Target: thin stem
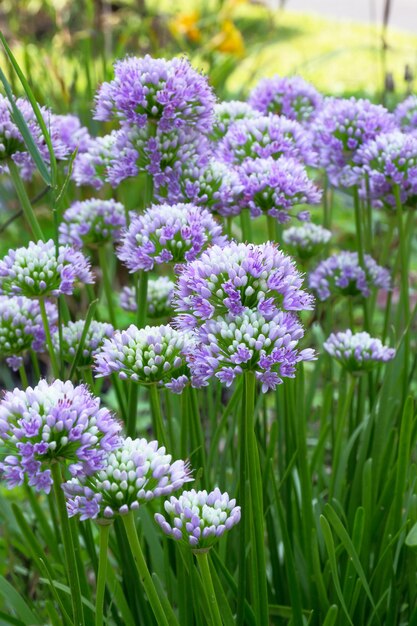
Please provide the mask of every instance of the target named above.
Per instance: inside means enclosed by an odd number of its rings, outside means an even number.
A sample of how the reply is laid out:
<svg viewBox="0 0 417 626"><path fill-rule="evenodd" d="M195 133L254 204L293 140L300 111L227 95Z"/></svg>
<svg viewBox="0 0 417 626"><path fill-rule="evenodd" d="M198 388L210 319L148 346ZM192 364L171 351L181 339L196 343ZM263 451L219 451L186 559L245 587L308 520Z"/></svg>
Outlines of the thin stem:
<svg viewBox="0 0 417 626"><path fill-rule="evenodd" d="M32 364L33 369L37 380L40 380L41 376L40 368L38 358L36 353L35 353L31 348L30 353Z"/></svg>
<svg viewBox="0 0 417 626"><path fill-rule="evenodd" d="M111 524L99 524L100 541L99 552L99 562L97 578L96 599L95 626L103 626L103 612L106 582L106 578L108 558L108 542Z"/></svg>
<svg viewBox="0 0 417 626"><path fill-rule="evenodd" d="M246 408L247 404L246 399L247 391L245 381L243 379L242 401L242 405L239 426L239 449L240 453L239 472L239 501L242 513L242 519L239 528L238 588L237 605L237 617L236 622L237 626L242 626L244 622L244 604L246 597L246 590L247 586L246 575L246 558L247 542L246 538L248 533L250 520L247 493L247 475L248 471L247 462L247 429Z"/></svg>
<svg viewBox="0 0 417 626"><path fill-rule="evenodd" d="M138 392L138 384L132 380L130 383L130 388L128 402L127 417L126 430L127 436L134 438L136 433L137 404Z"/></svg>
<svg viewBox="0 0 417 626"><path fill-rule="evenodd" d="M266 213L267 225L268 237L269 241L273 242L276 241L276 219L270 215Z"/></svg>
<svg viewBox="0 0 417 626"><path fill-rule="evenodd" d="M19 373L22 385L23 385L23 388L27 388L29 385L25 367L23 362L22 360L22 364L19 368Z"/></svg>
<svg viewBox="0 0 417 626"><path fill-rule="evenodd" d="M252 242L252 236L251 219L250 212L249 208L243 208L240 215L241 227L242 237L242 241L250 243Z"/></svg>
<svg viewBox="0 0 417 626"><path fill-rule="evenodd" d="M165 614L156 589L153 582L144 557L143 552L137 534L133 513L127 515L122 517L129 543L130 548L136 564L138 573L148 598L157 622L158 626L170 626Z"/></svg>
<svg viewBox="0 0 417 626"><path fill-rule="evenodd" d="M396 202L397 216L397 225L399 240L400 270L401 291L400 292L399 307L404 311L404 328L407 329L410 319L409 281L408 270L407 238L404 232L403 223L403 212L400 191L400 186L394 185L394 193ZM408 383L409 358L410 352L410 333L406 332L404 339L404 348L403 395L404 402L407 393Z"/></svg>
<svg viewBox="0 0 417 626"><path fill-rule="evenodd" d="M223 626L223 622L221 616L215 593L209 565L209 557L208 552L197 552L196 550L195 554L201 575L203 584L202 589L203 587L210 609L212 626Z"/></svg>
<svg viewBox="0 0 417 626"><path fill-rule="evenodd" d="M44 299L41 297L39 300L40 310L45 333L46 341L51 362L52 371L55 378L59 378L59 368L55 352L52 341L45 305Z"/></svg>
<svg viewBox="0 0 417 626"><path fill-rule="evenodd" d="M64 546L64 550L67 568L69 586L71 591L71 597L73 612L73 620L74 626L84 626L84 621L80 585L77 568L72 535L67 511L65 497L62 488L62 477L60 463L52 463L51 468L54 490L62 532L61 534Z"/></svg>
<svg viewBox="0 0 417 626"><path fill-rule="evenodd" d="M136 291L137 305L137 327L141 328L145 326L147 317L147 310L148 306L147 301L148 277L148 272L142 270L138 276Z"/></svg>
<svg viewBox="0 0 417 626"><path fill-rule="evenodd" d="M168 442L163 422L158 388L156 383L152 383L149 388L151 411L152 416L154 433L157 440L159 444L167 447Z"/></svg>
<svg viewBox="0 0 417 626"><path fill-rule="evenodd" d="M19 169L13 160L9 158L8 162L9 172L12 180L21 205L26 219L34 236L38 240L46 240L37 219L23 183L19 173Z"/></svg>
<svg viewBox="0 0 417 626"><path fill-rule="evenodd" d="M116 317L113 305L113 289L111 280L109 275L108 266L108 255L106 255L106 248L103 246L98 246L98 254L100 267L102 271L103 283L108 309L109 317L111 324L116 328Z"/></svg>

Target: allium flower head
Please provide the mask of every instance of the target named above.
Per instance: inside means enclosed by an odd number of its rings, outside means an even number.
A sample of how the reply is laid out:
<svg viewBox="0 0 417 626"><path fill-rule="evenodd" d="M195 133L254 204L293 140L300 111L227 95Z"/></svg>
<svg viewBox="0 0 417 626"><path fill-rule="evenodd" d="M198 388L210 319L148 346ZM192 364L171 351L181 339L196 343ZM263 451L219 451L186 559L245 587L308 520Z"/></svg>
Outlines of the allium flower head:
<svg viewBox="0 0 417 626"><path fill-rule="evenodd" d="M126 227L126 218L124 206L120 203L113 200L91 199L73 203L64 213L62 222L59 228L61 244L69 244L81 249L84 245L97 246L104 245L108 242L115 242L119 240L122 228Z"/></svg>
<svg viewBox="0 0 417 626"><path fill-rule="evenodd" d="M212 492L191 490L185 491L177 498L173 496L164 503L166 516L159 513L155 514L155 520L161 528L165 534L176 540L184 542L193 549L207 550L227 531L240 522L241 510L235 499L231 499L227 493L221 493L217 487Z"/></svg>
<svg viewBox="0 0 417 626"><path fill-rule="evenodd" d="M171 263L182 263L193 260L210 244L224 244L226 239L222 234L221 227L207 210L192 205L182 204L173 205L164 204L151 206L144 214L132 219L130 226L123 236L121 245L118 250L118 257L128 268L131 273L142 270L151 271L156 264Z"/></svg>
<svg viewBox="0 0 417 626"><path fill-rule="evenodd" d="M218 141L222 139L232 124L239 120L246 119L252 119L261 116L261 113L253 108L249 103L242 101L231 100L233 101L224 101L216 104L214 108L214 126L211 136L214 141Z"/></svg>
<svg viewBox="0 0 417 626"><path fill-rule="evenodd" d="M167 277L159 277L155 279L150 279L148 283L147 296L148 307L147 312L147 317L154 319L172 316L173 310L171 305L175 284ZM120 295L120 304L123 309L133 312L137 312L136 290L129 287L124 287Z"/></svg>
<svg viewBox="0 0 417 626"><path fill-rule="evenodd" d="M95 120L108 121L115 118L126 124L141 128L157 125L163 132L186 127L197 127L201 133L210 133L212 126L215 97L206 77L194 70L185 58L175 58L171 60L155 59L147 55L143 58L128 57L114 64L115 77L111 82L102 84L96 97Z"/></svg>
<svg viewBox="0 0 417 626"><path fill-rule="evenodd" d="M261 79L249 96L249 104L255 109L266 115L270 113L284 116L302 123L309 121L320 107L323 99L320 93L308 82L298 76L286 77L282 77L275 75L274 77Z"/></svg>
<svg viewBox="0 0 417 626"><path fill-rule="evenodd" d="M255 372L257 378L262 384L262 389L264 393L282 383L282 377L294 377L296 364L301 361L315 359L314 351L310 349L298 350L298 343L305 331L294 313L279 311L267 319L257 311L245 310L239 315L214 318L206 321L198 331L198 340L187 358L192 376L192 382L195 387L206 386L214 376L227 386L231 385L236 377L246 371Z"/></svg>
<svg viewBox="0 0 417 626"><path fill-rule="evenodd" d="M378 364L387 362L393 359L396 353L395 349L384 346L380 340L372 337L366 332L354 333L349 329L344 332L332 333L323 345L324 349L332 356L339 361L343 368L352 373L359 373L370 370Z"/></svg>
<svg viewBox="0 0 417 626"><path fill-rule="evenodd" d="M232 242L223 248L214 245L195 261L183 267L177 283L174 299L174 307L179 314L178 323L182 328L193 328L209 319L227 315L236 316L242 314L247 309L258 311L267 319L271 319L279 309L290 311L310 310L313 305L313 298L302 289L302 276L297 270L293 261L272 243L257 245Z"/></svg>
<svg viewBox="0 0 417 626"><path fill-rule="evenodd" d="M0 356L6 359L7 364L14 369L18 369L23 361L22 357L26 350L32 349L36 352L42 351L44 347L45 337L39 304L37 301L21 296L0 296ZM55 305L46 303L48 321L51 328L57 324L57 309Z"/></svg>
<svg viewBox="0 0 417 626"><path fill-rule="evenodd" d="M282 155L294 158L307 164L315 164L315 155L311 147L311 139L306 131L298 122L274 115L269 115L256 118L239 120L231 126L223 139L219 142L217 152L220 159L229 164L239 165L247 159L267 158L272 157L277 160Z"/></svg>
<svg viewBox="0 0 417 626"><path fill-rule="evenodd" d="M118 132L115 131L102 137L91 139L87 151L77 154L73 165L72 178L75 182L77 186L90 186L97 190L101 188L108 177L108 168L118 159L123 159L125 152L119 147L117 142L120 135Z"/></svg>
<svg viewBox="0 0 417 626"><path fill-rule="evenodd" d="M93 362L93 358L101 348L106 338L111 338L114 333L114 329L111 324L98 322L94 320L90 323L84 343L81 356L78 362L78 366L90 366ZM84 330L85 320L79 320L75 322L70 321L67 325L62 326L62 341L61 346L63 359L68 362L72 362L76 354ZM52 339L55 349L59 350L59 334L57 330L53 335Z"/></svg>
<svg viewBox="0 0 417 626"><path fill-rule="evenodd" d="M388 270L378 265L372 257L365 255L364 259L365 269L360 266L357 252L342 251L325 259L309 274L309 287L315 290L319 299L323 301L337 294L352 296L368 297L373 289L390 289L391 283L390 274Z"/></svg>
<svg viewBox="0 0 417 626"><path fill-rule="evenodd" d="M291 253L303 259L307 259L318 254L330 240L332 235L331 231L324 228L311 222L307 222L300 226L293 226L283 231L283 241Z"/></svg>
<svg viewBox="0 0 417 626"><path fill-rule="evenodd" d="M69 246L60 246L57 255L54 240L44 242L40 241L36 243L30 242L28 247L24 247L12 250L0 261L0 294L16 294L34 298L46 296L57 296L61 294L72 295L76 281L83 283L93 283L93 279L88 262L82 253Z"/></svg>
<svg viewBox="0 0 417 626"><path fill-rule="evenodd" d="M290 212L293 207L302 204L318 204L321 199L321 192L310 179L304 166L294 159L283 156L276 160L272 158L247 160L239 167L239 174L243 189L241 196L241 206L249 207L252 217L257 217L264 213L276 218L281 224L290 220L291 216ZM304 218L304 211L300 216Z"/></svg>
<svg viewBox="0 0 417 626"><path fill-rule="evenodd" d="M141 384L149 384L156 383L166 386L176 393L181 393L188 380L188 369L186 365L184 354L187 350L191 340L188 334L176 330L167 325L163 325L139 329L132 324L127 330L116 331L113 337L104 341L102 348L95 357L97 377L108 376L115 372L122 379L128 379Z"/></svg>
<svg viewBox="0 0 417 626"><path fill-rule="evenodd" d="M78 117L72 114L62 115L58 115L52 114L49 132L62 146L63 151L68 155L71 155L76 149L79 153L83 153L88 150L91 140L89 133L86 127L83 127Z"/></svg>
<svg viewBox="0 0 417 626"><path fill-rule="evenodd" d="M133 439L129 437L121 441L118 447L107 454L103 468L93 475L78 477L64 483L63 487L67 500L68 513L70 517L79 515L81 520L102 518L109 519L119 515L125 515L156 497L166 496L181 488L185 483L193 480L188 463L182 460L172 461L172 456L167 454L164 447L158 447L158 442L141 439Z"/></svg>
<svg viewBox="0 0 417 626"><path fill-rule="evenodd" d="M25 144L18 128L12 119L10 102L9 102L8 98L0 94L0 161L9 157L19 151L25 151Z"/></svg>
<svg viewBox="0 0 417 626"><path fill-rule="evenodd" d="M105 408L100 408L100 399L92 396L84 385L74 386L70 381L64 382L56 380L50 385L43 379L35 388L28 387L25 391L18 389L6 392L0 403L0 439L9 453L0 464L0 473L11 488L22 483L26 475L29 485L34 487L39 491L49 492L52 484L50 465L55 462L69 462L69 469L73 475L92 473L103 467L105 454L116 447L119 442L120 425Z"/></svg>
<svg viewBox="0 0 417 626"><path fill-rule="evenodd" d="M417 130L417 95L413 95L415 94L409 96L403 101L398 105L394 111L394 115L400 128L405 132L411 132Z"/></svg>

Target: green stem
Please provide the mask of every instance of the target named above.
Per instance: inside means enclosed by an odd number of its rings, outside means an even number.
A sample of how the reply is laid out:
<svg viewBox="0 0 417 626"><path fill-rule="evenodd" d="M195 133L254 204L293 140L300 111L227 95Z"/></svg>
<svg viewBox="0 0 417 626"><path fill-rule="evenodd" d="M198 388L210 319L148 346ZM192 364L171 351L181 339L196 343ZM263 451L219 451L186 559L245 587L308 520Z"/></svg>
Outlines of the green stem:
<svg viewBox="0 0 417 626"><path fill-rule="evenodd" d="M138 573L148 598L157 622L158 626L169 626L169 624L153 582L144 557L143 552L137 534L133 513L127 515L122 517L129 543L130 548L136 564Z"/></svg>
<svg viewBox="0 0 417 626"><path fill-rule="evenodd" d="M97 577L96 598L95 626L103 626L103 612L106 583L106 577L108 558L108 542L111 524L100 523L99 526L100 539L99 554L99 564Z"/></svg>
<svg viewBox="0 0 417 626"><path fill-rule="evenodd" d="M359 195L359 191L357 187L353 187L354 203L355 220L357 240L358 246L358 254L359 264L366 274L365 259L361 215ZM367 299L365 298L363 299L364 321L364 326L365 330L369 332L369 320Z"/></svg>
<svg viewBox="0 0 417 626"><path fill-rule="evenodd" d="M25 367L23 361L22 364L19 368L19 373L21 381L22 384L24 389L28 387L29 385Z"/></svg>
<svg viewBox="0 0 417 626"><path fill-rule="evenodd" d="M196 551L195 554L201 575L203 584L203 588L210 608L211 616L211 622L212 626L223 626L223 622L221 616L215 593L209 565L209 557L208 552L204 551L200 552Z"/></svg>
<svg viewBox="0 0 417 626"><path fill-rule="evenodd" d="M166 447L168 443L162 416L160 401L158 388L156 383L154 383L149 386L150 401L152 418L153 422L153 427L155 436L158 441L159 445L162 445Z"/></svg>
<svg viewBox="0 0 417 626"><path fill-rule="evenodd" d="M65 557L73 611L73 620L74 626L84 626L84 621L80 585L72 536L66 505L65 497L62 488L62 477L60 463L51 463L51 471L53 480L54 492L58 510L62 531L61 535L63 540Z"/></svg>
<svg viewBox="0 0 417 626"><path fill-rule="evenodd" d="M134 438L136 433L137 406L138 390L138 385L135 381L130 381L130 388L128 402L127 417L126 430L127 436Z"/></svg>
<svg viewBox="0 0 417 626"><path fill-rule="evenodd" d="M52 370L54 377L58 379L60 375L59 372L59 368L54 349L50 332L49 323L47 316L44 299L41 296L39 299L40 310L45 333L46 341L47 346L51 361Z"/></svg>
<svg viewBox="0 0 417 626"><path fill-rule="evenodd" d="M36 239L46 241L37 219L23 183L19 173L19 169L13 160L9 158L8 164L10 175L20 202L23 212L33 234Z"/></svg>
<svg viewBox="0 0 417 626"><path fill-rule="evenodd" d="M394 185L394 193L396 202L397 216L397 225L399 240L400 270L401 291L400 292L399 307L402 308L404 315L404 328L407 329L410 319L409 281L409 277L407 239L403 226L403 212L399 185ZM410 333L406 332L404 339L404 359L403 382L403 400L405 400L407 394L410 348Z"/></svg>
<svg viewBox="0 0 417 626"><path fill-rule="evenodd" d="M239 449L240 453L239 472L239 501L242 513L242 519L239 525L239 547L238 570L237 620L236 621L237 626L243 626L244 622L244 605L247 593L246 566L247 535L249 530L250 518L249 516L250 512L248 504L247 481L248 468L247 461L247 434L246 401L247 391L244 376L243 378L242 401L239 428Z"/></svg>
<svg viewBox="0 0 417 626"><path fill-rule="evenodd" d="M276 219L270 215L266 213L267 223L267 227L268 237L269 241L273 242L276 241Z"/></svg>
<svg viewBox="0 0 417 626"><path fill-rule="evenodd" d="M142 270L138 276L136 291L137 305L137 327L141 328L145 326L147 317L147 310L148 306L147 301L148 277L148 272Z"/></svg>
<svg viewBox="0 0 417 626"><path fill-rule="evenodd" d="M241 210L240 218L241 224L242 240L243 242L252 243L252 236L251 219L250 212L249 208L245 208Z"/></svg>
<svg viewBox="0 0 417 626"><path fill-rule="evenodd" d="M31 348L30 353L32 364L36 379L40 381L41 375L40 368L38 358L36 353L35 353Z"/></svg>
<svg viewBox="0 0 417 626"><path fill-rule="evenodd" d="M108 268L109 264L108 260L110 256L106 254L106 247L102 246L98 246L98 252L99 262L102 273L103 281L103 285L107 303L110 322L115 327L117 325L112 296L113 296L113 290L112 283L110 278Z"/></svg>

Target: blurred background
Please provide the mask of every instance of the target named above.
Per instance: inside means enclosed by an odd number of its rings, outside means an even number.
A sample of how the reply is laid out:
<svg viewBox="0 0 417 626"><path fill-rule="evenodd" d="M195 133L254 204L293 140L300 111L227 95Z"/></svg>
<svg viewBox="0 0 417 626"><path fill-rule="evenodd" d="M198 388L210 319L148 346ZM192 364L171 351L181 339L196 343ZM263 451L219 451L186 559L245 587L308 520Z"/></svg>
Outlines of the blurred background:
<svg viewBox="0 0 417 626"><path fill-rule="evenodd" d="M68 0L0 0L0 26L28 77L39 101L62 113L70 110L77 113L91 127L90 108L97 84L111 76L113 60L128 54L162 56L187 55L195 66L208 73L220 99L244 98L252 86L263 76L300 74L326 94L343 95L362 95L391 106L414 88L414 77L417 71L417 0ZM0 61L11 81L15 82L4 57Z"/></svg>

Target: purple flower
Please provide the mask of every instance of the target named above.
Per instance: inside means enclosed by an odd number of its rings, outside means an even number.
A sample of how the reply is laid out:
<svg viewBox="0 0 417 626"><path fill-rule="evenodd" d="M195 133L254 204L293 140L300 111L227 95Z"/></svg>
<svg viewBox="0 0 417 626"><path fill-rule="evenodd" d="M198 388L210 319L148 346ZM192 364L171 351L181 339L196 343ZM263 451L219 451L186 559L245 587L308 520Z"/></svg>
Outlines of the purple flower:
<svg viewBox="0 0 417 626"><path fill-rule="evenodd" d="M240 315L244 309L258 310L270 318L280 309L291 311L310 310L313 305L313 298L302 289L302 276L296 269L294 262L272 243L257 245L232 242L225 247L213 246L198 259L183 267L177 283L174 299L174 307L179 314L178 323L182 328L193 328L207 320L217 316Z"/></svg>
<svg viewBox="0 0 417 626"><path fill-rule="evenodd" d="M79 367L91 366L93 362L93 358L101 348L105 339L112 338L114 331L112 324L98 322L93 320L90 324L85 339L81 356L78 362ZM84 330L85 320L79 320L75 322L70 321L67 325L62 326L62 341L61 345L62 353L62 358L67 362L72 363L76 354ZM59 334L56 330L52 337L52 339L55 349L59 351Z"/></svg>
<svg viewBox="0 0 417 626"><path fill-rule="evenodd" d="M141 439L133 439L129 438L121 440L118 446L106 455L103 466L98 472L90 476L76 477L63 484L69 516L79 515L81 520L90 519L110 519L137 509L143 504L157 497L169 495L182 487L185 483L193 480L188 463L182 460L172 461L172 456L167 454L164 447L158 447L158 442Z"/></svg>
<svg viewBox="0 0 417 626"><path fill-rule="evenodd" d="M55 244L53 240L45 242L40 241L36 243L30 242L28 247L11 250L0 262L0 293L10 295L21 294L30 298L57 296L61 294L72 295L76 281L83 283L93 283L93 279L88 262L82 253L69 246L60 246L57 254Z"/></svg>
<svg viewBox="0 0 417 626"><path fill-rule="evenodd" d="M357 252L351 252L343 251L322 261L309 276L309 287L315 290L319 299L323 301L336 294L355 296L368 297L373 289L382 289L389 290L391 286L390 272L378 265L369 255L365 255L364 261L365 267L360 266Z"/></svg>
<svg viewBox="0 0 417 626"><path fill-rule="evenodd" d="M101 188L106 180L108 168L119 158L123 161L124 151L117 144L119 133L114 130L111 134L91 139L87 151L77 154L73 164L72 178L78 186L90 186L97 190Z"/></svg>
<svg viewBox="0 0 417 626"><path fill-rule="evenodd" d="M73 203L65 212L63 216L63 220L59 227L60 237L60 243L73 245L74 247L81 248L85 245L104 245L108 242L116 242L120 240L121 231L126 225L126 217L124 205L113 200L93 199Z"/></svg>
<svg viewBox="0 0 417 626"><path fill-rule="evenodd" d="M84 385L74 386L70 381L64 382L57 380L50 385L43 379L35 388L28 387L25 391L17 389L11 392L6 392L0 404L0 440L10 454L0 463L0 472L10 488L22 483L26 474L30 486L48 493L52 484L49 467L51 463L69 461L69 469L73 475L81 473L89 474L103 468L106 453L118 446L121 427L106 408L100 408L100 399L92 396Z"/></svg>
<svg viewBox="0 0 417 626"><path fill-rule="evenodd" d="M332 232L324 228L311 222L307 222L300 226L293 226L283 231L283 240L286 247L293 254L302 259L307 259L313 257L323 250L324 246L331 240Z"/></svg>
<svg viewBox="0 0 417 626"><path fill-rule="evenodd" d="M173 496L164 503L166 516L159 513L155 514L155 520L165 534L176 540L181 541L192 548L202 550L208 550L225 532L229 530L239 522L241 517L241 510L234 499L230 499L228 493L222 493L216 487L212 492L191 490L185 491L177 498Z"/></svg>
<svg viewBox="0 0 417 626"><path fill-rule="evenodd" d="M249 97L249 104L255 109L265 115L270 113L284 116L302 123L309 122L314 115L321 106L323 99L320 93L308 82L298 76L286 77L281 77L276 75L271 78L265 78L261 80L252 91Z"/></svg>
<svg viewBox="0 0 417 626"><path fill-rule="evenodd" d="M413 95L408 96L405 100L398 104L398 105L394 111L394 115L400 128L405 132L411 132L417 130L417 96L413 94Z"/></svg>
<svg viewBox="0 0 417 626"><path fill-rule="evenodd" d="M372 338L367 332L354 333L349 329L344 332L332 333L323 345L324 349L340 363L343 368L352 373L355 374L370 370L378 364L387 362L393 359L396 353L395 349L384 346L380 340L376 338Z"/></svg>
<svg viewBox="0 0 417 626"><path fill-rule="evenodd" d="M82 126L78 117L72 114L62 115L58 115L52 114L49 132L56 142L61 145L61 152L68 157L76 150L80 153L84 153L88 150L91 140L89 133L86 127Z"/></svg>
<svg viewBox="0 0 417 626"><path fill-rule="evenodd" d="M25 146L24 141L16 124L13 122L11 108L8 98L0 94L0 162L5 159L9 158L17 152L25 151Z"/></svg>
<svg viewBox="0 0 417 626"><path fill-rule="evenodd" d="M173 310L171 305L175 284L166 276L148 280L147 298L148 304L147 317L154 319L172 316ZM120 294L120 306L127 311L137 312L136 290L125 286Z"/></svg>
<svg viewBox="0 0 417 626"><path fill-rule="evenodd" d="M232 124L239 120L246 119L253 119L262 115L247 102L231 100L233 101L226 101L216 104L214 108L214 126L210 137L215 141L222 139Z"/></svg>
<svg viewBox="0 0 417 626"><path fill-rule="evenodd" d="M240 202L242 207L247 206L254 218L266 213L277 219L281 223L287 222L291 217L290 211L295 206L302 204L318 204L321 199L321 192L310 179L303 165L291 158L283 156L276 160L272 158L247 160L238 169L243 189Z"/></svg>
<svg viewBox="0 0 417 626"><path fill-rule="evenodd" d="M146 210L144 214L132 219L130 226L124 235L117 254L119 259L127 266L130 272L134 272L142 270L149 271L156 265L166 263L182 263L193 260L211 243L223 245L225 241L221 227L207 210L192 205L181 204L173 205L163 204L153 206Z"/></svg>

